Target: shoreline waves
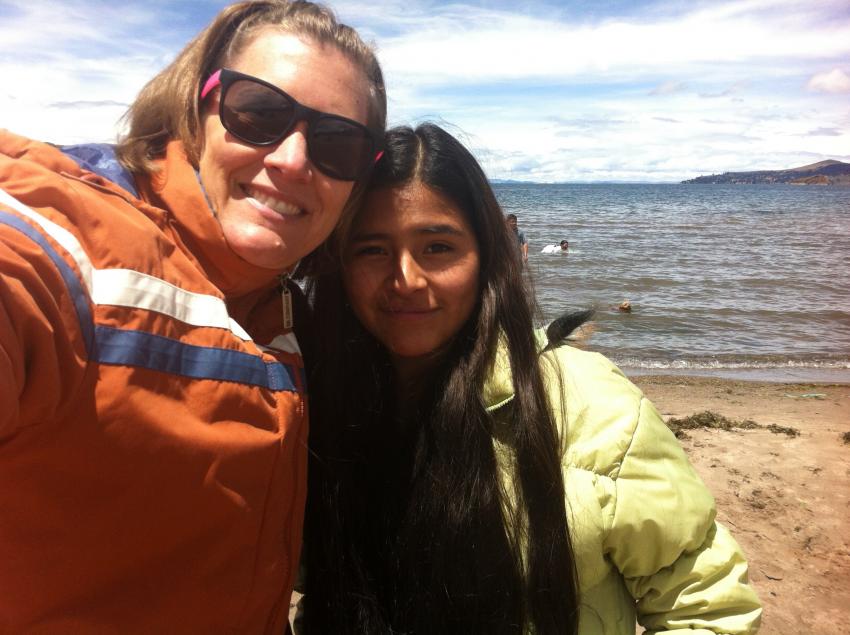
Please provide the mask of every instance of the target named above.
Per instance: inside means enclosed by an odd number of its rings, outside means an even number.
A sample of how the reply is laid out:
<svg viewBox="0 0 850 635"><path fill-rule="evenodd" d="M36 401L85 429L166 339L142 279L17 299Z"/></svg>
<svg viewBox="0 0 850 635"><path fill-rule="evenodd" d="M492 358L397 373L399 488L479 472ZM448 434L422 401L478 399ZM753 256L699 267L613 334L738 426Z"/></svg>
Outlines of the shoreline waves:
<svg viewBox="0 0 850 635"><path fill-rule="evenodd" d="M850 368L846 367L812 366L801 366L790 363L785 366L766 365L761 367L757 366L740 366L736 367L722 366L713 367L707 366L666 366L631 366L624 364L617 364L625 375L634 381L636 377L666 376L684 378L713 378L734 381L745 381L782 384L793 384L802 383L836 385L850 385ZM591 344L586 350L594 350Z"/></svg>
<svg viewBox="0 0 850 635"><path fill-rule="evenodd" d="M842 273L850 271L850 188L803 188L787 185L509 185L496 185L496 194L506 213L515 213L529 242L528 272L545 322L567 311L595 308L593 331L586 347L604 354L630 374L688 374L775 381L850 382L850 278ZM563 239L570 240L570 252L556 256L538 253L543 246ZM632 312L619 312L617 306L628 298Z"/></svg>

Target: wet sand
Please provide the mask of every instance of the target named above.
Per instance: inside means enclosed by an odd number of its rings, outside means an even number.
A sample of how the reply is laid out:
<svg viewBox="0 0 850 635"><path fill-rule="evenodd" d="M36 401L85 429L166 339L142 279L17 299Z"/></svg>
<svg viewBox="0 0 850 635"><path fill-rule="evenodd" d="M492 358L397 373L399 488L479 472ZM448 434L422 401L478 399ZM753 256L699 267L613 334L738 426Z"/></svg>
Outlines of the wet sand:
<svg viewBox="0 0 850 635"><path fill-rule="evenodd" d="M700 377L666 376L633 376L633 380L658 407L665 419L686 417L707 410L735 420L750 420L763 427L750 429L693 429L681 441L691 460L717 500L719 518L729 527L749 558L751 579L765 607L761 633L767 635L850 635L850 604L847 590L850 586L850 445L842 437L850 432L850 385L771 383ZM798 429L799 436L791 436L781 428Z"/></svg>

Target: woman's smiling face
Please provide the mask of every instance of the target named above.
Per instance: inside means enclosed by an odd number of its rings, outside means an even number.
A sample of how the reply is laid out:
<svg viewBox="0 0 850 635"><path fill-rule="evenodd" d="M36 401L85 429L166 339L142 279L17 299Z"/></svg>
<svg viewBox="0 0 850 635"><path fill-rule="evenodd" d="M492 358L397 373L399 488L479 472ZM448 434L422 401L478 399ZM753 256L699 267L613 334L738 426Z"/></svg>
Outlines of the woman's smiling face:
<svg viewBox="0 0 850 635"><path fill-rule="evenodd" d="M325 240L336 225L355 183L331 178L313 166L307 153L305 122L298 122L289 134L275 145L260 147L240 141L224 129L218 115L219 90L205 99L203 117L204 143L199 163L200 177L230 248L245 260L257 266L283 271L291 267ZM366 124L368 110L368 86L362 72L334 46L319 46L294 35L269 29L260 32L227 66L233 70L257 77L277 86L305 105L321 111L340 115Z"/></svg>
<svg viewBox="0 0 850 635"><path fill-rule="evenodd" d="M452 201L418 181L398 187L378 189L368 195L355 221L345 251L344 282L349 301L357 317L366 329L387 348L397 368L403 364L418 363L442 351L470 317L478 300L479 286L479 251L474 231L465 216Z"/></svg>

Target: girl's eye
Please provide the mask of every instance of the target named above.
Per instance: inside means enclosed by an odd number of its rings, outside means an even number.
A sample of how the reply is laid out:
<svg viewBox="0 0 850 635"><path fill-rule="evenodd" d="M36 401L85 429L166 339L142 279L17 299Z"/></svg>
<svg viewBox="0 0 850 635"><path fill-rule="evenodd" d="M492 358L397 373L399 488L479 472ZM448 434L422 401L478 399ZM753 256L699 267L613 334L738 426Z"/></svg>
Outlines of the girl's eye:
<svg viewBox="0 0 850 635"><path fill-rule="evenodd" d="M426 247L426 253L436 254L437 253L445 253L453 250L450 245L443 243L434 243Z"/></svg>
<svg viewBox="0 0 850 635"><path fill-rule="evenodd" d="M355 256L361 256L380 255L384 253L384 251L382 247L375 245L365 245L355 250Z"/></svg>

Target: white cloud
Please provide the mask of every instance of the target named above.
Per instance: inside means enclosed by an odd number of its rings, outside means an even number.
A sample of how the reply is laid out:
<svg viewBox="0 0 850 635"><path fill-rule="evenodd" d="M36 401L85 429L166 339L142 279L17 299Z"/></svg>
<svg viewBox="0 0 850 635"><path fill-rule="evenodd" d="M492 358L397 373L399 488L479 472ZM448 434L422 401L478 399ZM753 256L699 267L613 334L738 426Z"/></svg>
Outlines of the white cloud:
<svg viewBox="0 0 850 635"><path fill-rule="evenodd" d="M379 39L380 55L387 73L393 120L419 119L437 112L473 137L491 177L538 180L680 180L710 171L791 167L815 158L839 158L846 154L850 133L845 107L808 97L798 89L823 61L850 56L850 20L835 19L847 13L846 0L751 0L697 5L685 10L682 4L655 5L626 17L565 20L552 11L541 17L525 12L511 13L454 5L448 13L406 4L402 15L384 12L380 26L389 34Z"/></svg>
<svg viewBox="0 0 850 635"><path fill-rule="evenodd" d="M665 81L652 89L648 94L651 95L668 95L681 92L688 86L684 82L678 81Z"/></svg>
<svg viewBox="0 0 850 635"><path fill-rule="evenodd" d="M581 78L598 81L621 81L638 77L655 77L695 70L716 74L718 66L759 66L775 74L789 74L799 70L802 62L812 59L850 54L850 20L826 31L807 28L807 21L789 22L775 7L794 7L795 16L801 11L797 3L729 2L706 9L646 22L633 19L611 19L588 23L558 22L547 17L453 6L451 11L430 15L417 13L415 6L396 19L396 33L380 39L381 58L389 74L397 81L424 83L457 83L537 78L554 81ZM416 28L402 28L415 20Z"/></svg>
<svg viewBox="0 0 850 635"><path fill-rule="evenodd" d="M0 41L0 53L6 54L29 55L35 52L68 56L70 48L75 48L74 56L86 57L86 48L92 57L104 47L149 50L167 26L162 23L169 15L155 4L151 5L129 2L118 3L101 0L86 2L79 0L44 0L37 2L26 0L4 0L3 37ZM37 34L38 40L32 38Z"/></svg>
<svg viewBox="0 0 850 635"><path fill-rule="evenodd" d="M367 0L329 0L344 20L376 42L387 79L391 124L429 119L442 122L478 153L490 176L544 181L649 180L675 181L714 171L790 167L828 158L846 159L850 140L850 107L834 93L849 92L850 24L846 0L634 1L624 13L605 15L612 3L586 3L525 0L521 3L498 2L502 10L487 2L442 4L431 0L390 0L376 4ZM0 93L0 125L33 137L64 143L113 140L116 122L136 93L227 0L181 2L129 0L119 3L102 0L0 0L0 73L5 81Z"/></svg>
<svg viewBox="0 0 850 635"><path fill-rule="evenodd" d="M788 168L828 158L844 160L850 146L850 129L845 112L829 110L808 95L777 100L771 95L749 94L743 104L727 97L707 101L692 93L667 96L662 104L657 98L627 99L595 95L575 100L565 95L531 117L506 113L500 118L485 117L474 111L455 123L475 136L478 145L491 151L481 157L491 177L545 181L585 181L614 180L677 181L708 173L735 170ZM561 113L559 117L547 117L548 107ZM539 160L532 170L527 167L527 158Z"/></svg>
<svg viewBox="0 0 850 635"><path fill-rule="evenodd" d="M837 68L830 71L815 74L807 83L807 89L814 91L828 93L850 93L850 75Z"/></svg>
<svg viewBox="0 0 850 635"><path fill-rule="evenodd" d="M153 5L76 0L31 2L22 0L6 0L3 19L0 25L0 75L3 79L6 94L0 93L1 125L21 134L57 143L77 143L87 141L112 141L116 137L118 121L139 90L179 50L172 42L168 9Z"/></svg>

